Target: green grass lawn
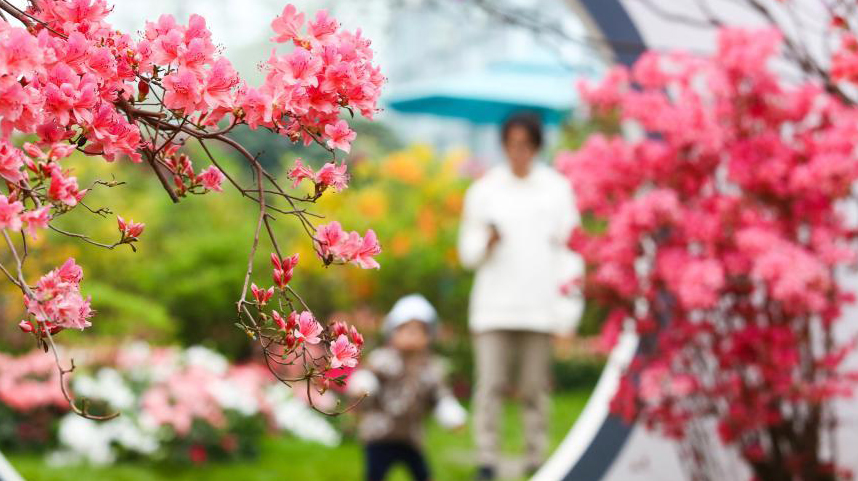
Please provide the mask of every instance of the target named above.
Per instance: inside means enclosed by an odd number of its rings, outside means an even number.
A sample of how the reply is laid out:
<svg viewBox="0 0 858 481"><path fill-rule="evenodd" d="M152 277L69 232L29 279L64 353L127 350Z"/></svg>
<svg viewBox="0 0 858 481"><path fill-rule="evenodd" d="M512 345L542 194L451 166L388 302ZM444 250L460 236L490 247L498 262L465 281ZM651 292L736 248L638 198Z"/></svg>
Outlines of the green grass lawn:
<svg viewBox="0 0 858 481"><path fill-rule="evenodd" d="M203 467L187 466L164 466L141 463L129 463L106 467L77 466L55 467L45 465L41 457L33 455L8 455L10 461L28 481L181 481L194 480L217 481L263 481L274 480L297 481L358 481L362 479L362 447L353 440L347 440L338 448L327 448L286 437L269 437L264 440L260 456L256 459L226 464L211 463ZM426 444L435 479L439 481L465 481L471 479L474 468L474 452L470 433L466 430L454 432L445 431L432 424L428 430ZM550 431L551 447L555 447L562 439L583 408L590 393L588 388L556 394L553 398ZM515 406L507 406L504 414L503 449L513 457L523 449L522 426ZM400 468L387 481L404 481L409 479L404 470Z"/></svg>

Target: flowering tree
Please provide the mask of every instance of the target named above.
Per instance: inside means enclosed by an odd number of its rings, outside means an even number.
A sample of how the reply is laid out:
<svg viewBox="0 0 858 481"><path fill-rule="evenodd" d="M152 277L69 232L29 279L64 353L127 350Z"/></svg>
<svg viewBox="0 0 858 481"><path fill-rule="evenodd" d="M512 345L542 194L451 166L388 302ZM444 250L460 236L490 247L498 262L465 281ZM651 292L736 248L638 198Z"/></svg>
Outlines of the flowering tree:
<svg viewBox="0 0 858 481"><path fill-rule="evenodd" d="M72 259L33 282L25 277L23 267L30 253L27 240L50 230L102 248L134 247L144 232L144 224L118 217L118 238L104 242L56 227L52 221L76 209L103 216L110 214L109 207L90 207L85 196L91 189L116 187L116 181L98 181L83 189L64 163L74 153L116 161L145 162L174 202L193 194L221 191L225 180L259 208L241 293L237 303L237 326L259 342L269 368L277 375L279 364L301 364L306 368L300 378L279 378L284 384L304 379L326 387L331 370L354 367L363 338L356 331L340 324L325 329L315 318L306 303L289 285L299 257L281 252L275 233L276 220L290 216L298 218L324 265L352 263L364 268L379 267L372 257L381 251L374 233L345 232L337 221L315 227L306 204L315 202L325 191L345 189L348 179L346 164L336 161L336 150L348 152L355 135L341 112L372 118L384 78L372 61L373 54L360 32L345 31L323 10L310 20L289 4L271 23L275 42L291 46L286 53L274 51L264 64L265 78L261 86L249 86L218 51L201 15L191 15L187 25L178 24L172 16L163 15L155 22L147 22L142 39L117 31L105 20L111 10L103 0L31 0L25 10L0 0L0 173L7 189L0 196L0 228L9 253L0 270L22 291L27 317L19 326L47 351L53 350L64 393L74 411L88 417L85 400L76 402L61 379L75 367L62 367L52 338L64 329L84 329L91 325L90 299L79 292L83 271ZM314 143L329 151L332 159L317 172L298 162L287 175L296 185L306 179L316 184L313 195L294 194L260 164L255 156L227 134L240 124L272 131L293 142ZM210 152L211 142L236 150L246 161L253 178L251 185L242 185L238 173L224 171ZM251 282L253 263L262 236L270 240L273 287L261 288ZM204 169L197 169L181 147L188 142L196 143L206 155ZM17 132L31 140L19 147L12 140Z"/></svg>
<svg viewBox="0 0 858 481"><path fill-rule="evenodd" d="M602 335L613 341L627 321L654 347L631 363L611 407L628 419L639 416L647 425L681 439L698 419L715 419L722 442L737 447L758 480L832 480L839 472L831 449L823 449L825 431L833 428L835 420L828 404L834 397L850 395L855 375L838 369L854 342L836 343L831 334L843 304L853 300L836 281L835 270L856 260L850 245L856 234L836 209L838 201L849 198L858 173L854 139L858 138L858 112L815 82L787 85L766 66L782 44L777 30L753 31L722 29L716 54L709 58L677 53L647 53L630 69L615 67L599 86L582 85L581 92L594 113L616 115L625 125L635 124L649 134L635 139L593 135L578 152L561 154L556 163L574 185L580 209L607 219L607 228L598 234L575 231L569 243L592 264L583 288L612 307Z"/></svg>
<svg viewBox="0 0 858 481"><path fill-rule="evenodd" d="M697 2L693 5L667 5L647 1L639 3L651 14L669 22L681 24L698 29L717 28L735 22L739 14L755 22L762 22L780 31L783 38L781 56L798 73L820 84L830 93L845 103L855 104L858 100L858 92L854 88L858 78L858 19L855 0L824 0L809 2L802 0L736 0L732 8L722 10L710 2Z"/></svg>

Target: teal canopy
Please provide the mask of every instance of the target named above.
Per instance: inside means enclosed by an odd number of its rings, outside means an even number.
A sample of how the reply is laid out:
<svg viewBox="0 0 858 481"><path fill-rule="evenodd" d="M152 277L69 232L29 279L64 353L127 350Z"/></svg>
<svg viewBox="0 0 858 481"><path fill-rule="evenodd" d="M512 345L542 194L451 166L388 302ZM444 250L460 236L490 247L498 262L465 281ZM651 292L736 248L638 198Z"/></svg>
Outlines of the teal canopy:
<svg viewBox="0 0 858 481"><path fill-rule="evenodd" d="M499 124L513 112L523 110L533 111L541 115L546 124L557 124L567 117L577 103L575 80L580 77L573 69L557 64L518 62L500 62L489 65L485 70L431 79L404 85L385 98L386 105L396 112L428 114L467 120L477 124Z"/></svg>

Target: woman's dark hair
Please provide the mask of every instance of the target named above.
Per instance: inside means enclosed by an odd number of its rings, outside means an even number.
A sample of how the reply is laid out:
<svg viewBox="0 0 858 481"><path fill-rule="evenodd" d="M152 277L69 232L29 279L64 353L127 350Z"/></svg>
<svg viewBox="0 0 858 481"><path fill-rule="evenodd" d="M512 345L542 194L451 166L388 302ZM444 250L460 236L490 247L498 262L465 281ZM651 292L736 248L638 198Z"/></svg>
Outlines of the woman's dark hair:
<svg viewBox="0 0 858 481"><path fill-rule="evenodd" d="M504 122L501 129L501 142L506 143L510 131L515 127L521 127L526 131L532 144L537 150L541 148L543 141L543 130L541 117L537 114L532 112L518 112L510 115Z"/></svg>

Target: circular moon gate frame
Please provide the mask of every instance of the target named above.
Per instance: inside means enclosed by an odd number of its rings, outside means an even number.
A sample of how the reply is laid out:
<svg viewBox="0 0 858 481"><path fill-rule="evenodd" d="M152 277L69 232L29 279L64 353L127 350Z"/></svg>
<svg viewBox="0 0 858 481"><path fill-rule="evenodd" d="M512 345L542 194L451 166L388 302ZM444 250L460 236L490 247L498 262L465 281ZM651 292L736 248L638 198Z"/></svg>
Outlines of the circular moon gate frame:
<svg viewBox="0 0 858 481"><path fill-rule="evenodd" d="M583 411L561 444L531 481L677 481L688 479L678 445L640 426L628 425L609 412L609 406L623 370L637 353L650 348L647 342L641 342L634 333L625 333L611 355L596 387ZM725 0L563 0L578 14L588 31L589 41L606 62L630 65L647 49L680 49L697 53L713 52L717 28L708 19L714 15L724 24L749 27L766 25L766 20L742 2ZM708 442L706 479L723 480L748 479L750 472L736 453L720 445L712 425L704 425L698 435ZM833 403L839 419L836 439L838 460L852 470L858 470L858 459L847 451L858 443L858 404L851 399ZM858 334L858 306L848 306L843 313L843 321L837 327L836 337L844 340ZM823 54L824 30L806 28L803 34L812 55ZM823 15L821 3L810 0L792 0L803 15ZM849 290L858 291L858 275L841 273L839 280ZM849 206L843 210L847 221L858 222L858 207ZM774 67L788 76L796 71L787 63L776 63ZM858 356L853 353L845 363L847 368L858 368ZM659 319L663 326L669 319Z"/></svg>

